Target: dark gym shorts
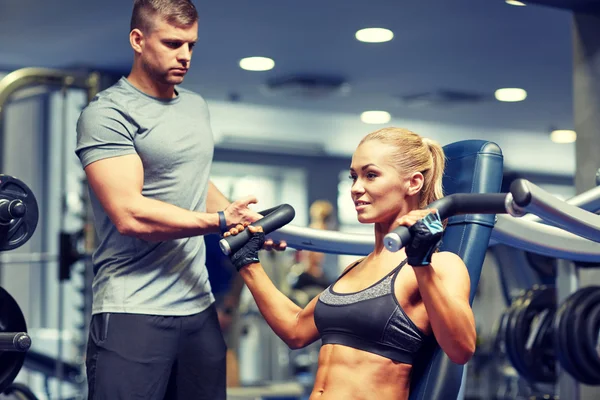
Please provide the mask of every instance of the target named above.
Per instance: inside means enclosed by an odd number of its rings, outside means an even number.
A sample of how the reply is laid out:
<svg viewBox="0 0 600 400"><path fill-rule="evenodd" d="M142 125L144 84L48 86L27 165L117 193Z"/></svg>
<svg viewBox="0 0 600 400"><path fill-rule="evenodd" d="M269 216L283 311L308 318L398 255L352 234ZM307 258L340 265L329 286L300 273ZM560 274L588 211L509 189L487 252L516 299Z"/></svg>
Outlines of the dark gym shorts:
<svg viewBox="0 0 600 400"><path fill-rule="evenodd" d="M219 324L215 307L211 305L208 309L195 315L178 317L131 314L107 313L93 315L90 326L86 359L86 365L88 384L88 400L100 400L141 399L145 400L186 399L226 400L226 347Z"/></svg>

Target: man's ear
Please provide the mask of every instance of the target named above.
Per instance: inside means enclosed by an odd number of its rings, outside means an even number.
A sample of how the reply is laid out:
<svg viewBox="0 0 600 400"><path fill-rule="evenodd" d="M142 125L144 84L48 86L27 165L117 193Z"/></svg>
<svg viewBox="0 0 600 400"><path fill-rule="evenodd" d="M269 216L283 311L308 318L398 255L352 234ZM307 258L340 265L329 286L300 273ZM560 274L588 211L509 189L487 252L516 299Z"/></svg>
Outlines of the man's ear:
<svg viewBox="0 0 600 400"><path fill-rule="evenodd" d="M131 46L136 53L141 53L142 51L143 46L145 38L144 35L141 30L136 28L137 29L133 29L130 33L130 42Z"/></svg>
<svg viewBox="0 0 600 400"><path fill-rule="evenodd" d="M422 173L420 172L416 172L414 173L408 177L408 184L407 193L409 196L413 196L419 193L421 190L423 186L424 182L424 177Z"/></svg>

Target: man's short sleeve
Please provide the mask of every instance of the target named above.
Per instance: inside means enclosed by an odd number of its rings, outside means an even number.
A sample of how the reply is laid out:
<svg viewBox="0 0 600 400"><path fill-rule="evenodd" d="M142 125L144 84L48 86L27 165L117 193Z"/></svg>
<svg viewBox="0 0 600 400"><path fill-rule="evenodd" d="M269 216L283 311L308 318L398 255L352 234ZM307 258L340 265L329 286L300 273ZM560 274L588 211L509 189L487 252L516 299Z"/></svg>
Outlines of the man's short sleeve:
<svg viewBox="0 0 600 400"><path fill-rule="evenodd" d="M136 153L133 140L135 132L135 128L124 114L114 106L110 105L102 105L98 103L91 103L82 113L79 118L77 125L77 143L75 151L82 164L83 168L92 163L98 160L132 154Z"/></svg>

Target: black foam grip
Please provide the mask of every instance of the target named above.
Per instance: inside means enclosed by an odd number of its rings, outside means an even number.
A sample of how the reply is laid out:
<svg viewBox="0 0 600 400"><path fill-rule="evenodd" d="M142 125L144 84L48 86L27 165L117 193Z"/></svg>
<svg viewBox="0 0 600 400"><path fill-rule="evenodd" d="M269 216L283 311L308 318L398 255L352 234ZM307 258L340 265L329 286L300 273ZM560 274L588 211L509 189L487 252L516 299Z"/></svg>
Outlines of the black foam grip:
<svg viewBox="0 0 600 400"><path fill-rule="evenodd" d="M282 205L266 210L260 212L258 213L265 216L250 225L262 227L266 235L278 229L292 221L295 216L295 211L293 207L288 204L282 204ZM221 239L220 246L224 254L230 254L234 253L242 247L250 238L250 233L247 229L238 234Z"/></svg>
<svg viewBox="0 0 600 400"><path fill-rule="evenodd" d="M400 238L401 244L400 248L401 248L409 244L412 240L412 236L410 231L408 227L401 225L392 231L392 232L397 234Z"/></svg>
<svg viewBox="0 0 600 400"><path fill-rule="evenodd" d="M461 193L447 196L435 201L427 206L427 208L437 209L441 219L444 220L455 215L480 213L483 214L497 214L506 213L505 205L506 193L493 193L479 194ZM406 226L399 226L385 236L384 243L389 250L396 251L408 245L412 241L412 236L409 230ZM400 243L396 243L395 239L390 240L391 233L397 234L400 238Z"/></svg>

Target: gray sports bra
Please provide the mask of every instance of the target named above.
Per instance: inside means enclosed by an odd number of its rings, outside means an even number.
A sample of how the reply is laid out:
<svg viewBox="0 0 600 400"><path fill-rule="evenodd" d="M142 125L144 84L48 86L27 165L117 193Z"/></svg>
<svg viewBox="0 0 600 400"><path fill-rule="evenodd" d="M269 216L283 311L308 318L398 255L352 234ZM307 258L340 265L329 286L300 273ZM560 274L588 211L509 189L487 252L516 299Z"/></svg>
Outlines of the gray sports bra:
<svg viewBox="0 0 600 400"><path fill-rule="evenodd" d="M361 291L353 293L336 293L333 289L335 283L330 286L320 295L315 308L314 317L315 323L321 335L322 344L340 344L373 353L402 363L413 364L414 357L423 344L427 336L411 321L399 304L394 293L394 284L399 271L406 263L405 259L399 266L373 285ZM359 261L338 278L336 282L357 265Z"/></svg>

